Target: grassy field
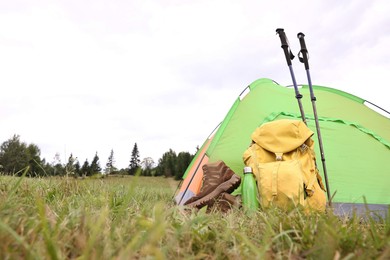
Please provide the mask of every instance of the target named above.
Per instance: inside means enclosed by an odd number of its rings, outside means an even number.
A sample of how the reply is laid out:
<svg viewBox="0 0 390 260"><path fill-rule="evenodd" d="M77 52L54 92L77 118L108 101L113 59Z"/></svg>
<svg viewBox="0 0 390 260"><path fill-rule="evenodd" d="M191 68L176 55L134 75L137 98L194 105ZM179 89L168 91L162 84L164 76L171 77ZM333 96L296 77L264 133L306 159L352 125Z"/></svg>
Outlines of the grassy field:
<svg viewBox="0 0 390 260"><path fill-rule="evenodd" d="M155 177L112 177L100 179L46 178L35 179L0 176L0 259L390 259L390 217L383 218L335 216L331 213L307 216L298 210L287 213L274 209L264 212L246 212L242 209L235 209L226 214L219 212L206 213L204 210L188 212L173 204L172 197L178 183L169 178Z"/></svg>

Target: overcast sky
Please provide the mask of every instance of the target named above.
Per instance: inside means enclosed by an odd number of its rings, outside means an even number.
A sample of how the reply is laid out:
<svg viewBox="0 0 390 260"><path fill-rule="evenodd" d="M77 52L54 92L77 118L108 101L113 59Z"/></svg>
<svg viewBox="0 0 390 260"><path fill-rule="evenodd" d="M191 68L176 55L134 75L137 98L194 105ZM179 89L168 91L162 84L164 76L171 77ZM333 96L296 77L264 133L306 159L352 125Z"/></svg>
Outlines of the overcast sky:
<svg viewBox="0 0 390 260"><path fill-rule="evenodd" d="M310 73L313 84L340 89L370 101L390 112L389 92L390 88L390 1L351 1L270 1L186 0L159 1L139 0L60 0L0 0L0 143L18 134L24 142L37 144L47 162L52 162L55 154L59 152L63 164L71 153L83 163L87 158L90 162L97 151L103 169L112 148L118 169L128 167L133 146L137 143L141 158L152 157L157 163L162 154L171 148L177 153L184 151L194 153L197 148L224 117L236 98L247 85L260 78L270 78L283 85L293 84L280 44L280 39L275 33L276 28L284 28L294 54L299 51L298 31L304 33L310 56ZM294 59L293 64L297 82L306 85L307 79L303 65Z"/></svg>

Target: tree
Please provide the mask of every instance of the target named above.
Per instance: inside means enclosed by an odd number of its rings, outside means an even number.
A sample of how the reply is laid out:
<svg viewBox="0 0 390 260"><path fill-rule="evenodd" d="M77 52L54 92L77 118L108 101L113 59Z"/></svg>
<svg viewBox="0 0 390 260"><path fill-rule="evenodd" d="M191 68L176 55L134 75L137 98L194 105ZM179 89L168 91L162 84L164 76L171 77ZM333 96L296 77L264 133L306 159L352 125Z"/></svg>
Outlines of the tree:
<svg viewBox="0 0 390 260"><path fill-rule="evenodd" d="M52 176L61 176L66 174L65 168L64 167L61 162L60 155L58 152L55 155L51 164L47 165L46 170L47 173Z"/></svg>
<svg viewBox="0 0 390 260"><path fill-rule="evenodd" d="M153 175L152 170L153 169L155 165L154 161L151 157L147 157L143 159L141 163L142 171L142 175L145 176L151 176Z"/></svg>
<svg viewBox="0 0 390 260"><path fill-rule="evenodd" d="M57 152L54 156L52 163L52 165L62 164L61 162L61 158L59 153Z"/></svg>
<svg viewBox="0 0 390 260"><path fill-rule="evenodd" d="M134 175L140 167L140 161L139 157L140 157L138 148L137 143L135 143L132 152L129 167L129 173L130 175Z"/></svg>
<svg viewBox="0 0 390 260"><path fill-rule="evenodd" d="M174 177L176 180L180 180L191 162L194 156L192 155L188 152L180 152L177 157L176 168L176 172L174 176Z"/></svg>
<svg viewBox="0 0 390 260"><path fill-rule="evenodd" d="M194 157L194 155L192 155L188 152L180 152L177 156L176 153L171 149L169 149L169 151L163 154L162 158L160 160L159 158L159 163L156 169L156 175L158 176L173 177L177 180L181 179L186 170Z"/></svg>
<svg viewBox="0 0 390 260"><path fill-rule="evenodd" d="M75 165L77 161L77 158L75 158L74 159L73 154L71 154L65 167L66 175L76 175L75 169Z"/></svg>
<svg viewBox="0 0 390 260"><path fill-rule="evenodd" d="M1 145L0 150L0 164L4 173L11 174L19 171L26 167L28 163L28 159L26 153L26 144L21 142L19 135L14 135L12 138L6 141Z"/></svg>
<svg viewBox="0 0 390 260"><path fill-rule="evenodd" d="M45 163L40 157L40 150L38 146L34 144L27 145L25 142L20 142L20 135L14 135L12 138L2 143L0 147L0 164L4 173L9 174L13 174L17 173L20 175L23 173L22 170L29 166L29 170L27 173L28 176L35 176L44 175L44 172L42 168Z"/></svg>
<svg viewBox="0 0 390 260"><path fill-rule="evenodd" d="M107 161L105 170L105 174L111 174L116 171L117 171L117 168L113 165L115 164L114 155L113 149L112 149L109 156Z"/></svg>
<svg viewBox="0 0 390 260"><path fill-rule="evenodd" d="M75 176L81 176L81 167L79 161L77 160L74 166Z"/></svg>
<svg viewBox="0 0 390 260"><path fill-rule="evenodd" d="M89 176L90 174L90 166L88 160L89 159L86 159L82 166L80 170L82 176Z"/></svg>
<svg viewBox="0 0 390 260"><path fill-rule="evenodd" d="M162 176L160 175L167 177L171 177L176 175L176 161L177 157L175 152L171 149L169 149L169 151L163 154L162 158L160 160L159 158L159 163L157 169L157 175Z"/></svg>
<svg viewBox="0 0 390 260"><path fill-rule="evenodd" d="M96 174L101 172L101 170L102 170L100 166L99 159L97 152L96 152L94 157L91 163L90 168L90 175Z"/></svg>
<svg viewBox="0 0 390 260"><path fill-rule="evenodd" d="M41 176L45 174L43 168L44 163L45 165L45 160L40 159L40 150L38 146L34 144L29 144L26 151L28 160L29 167L30 167L28 172L27 175L30 176Z"/></svg>

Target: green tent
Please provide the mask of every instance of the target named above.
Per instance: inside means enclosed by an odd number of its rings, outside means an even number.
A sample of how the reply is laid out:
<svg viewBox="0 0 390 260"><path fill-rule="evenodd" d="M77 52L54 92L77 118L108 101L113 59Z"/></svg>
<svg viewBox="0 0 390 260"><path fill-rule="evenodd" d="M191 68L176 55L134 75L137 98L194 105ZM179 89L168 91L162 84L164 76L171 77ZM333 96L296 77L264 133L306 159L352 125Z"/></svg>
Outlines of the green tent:
<svg viewBox="0 0 390 260"><path fill-rule="evenodd" d="M365 200L370 208L387 209L390 202L390 119L365 105L365 100L345 92L330 88L318 86L313 86L314 92L317 99L316 103L323 144L330 190L334 205L342 205L338 209L349 210L351 205L357 206L363 205ZM219 160L223 160L235 173L241 174L244 167L242 156L251 141L250 137L253 131L263 123L284 118L301 119L295 93L293 88L282 86L269 79L260 79L255 81L246 88L237 99L216 131L208 137L183 176L184 180L176 197L177 204L182 204L189 198L197 193L200 189L203 164ZM316 133L311 100L308 86L301 86L300 91L303 96L302 101L308 126ZM312 137L316 144L317 164L324 180L317 135Z"/></svg>

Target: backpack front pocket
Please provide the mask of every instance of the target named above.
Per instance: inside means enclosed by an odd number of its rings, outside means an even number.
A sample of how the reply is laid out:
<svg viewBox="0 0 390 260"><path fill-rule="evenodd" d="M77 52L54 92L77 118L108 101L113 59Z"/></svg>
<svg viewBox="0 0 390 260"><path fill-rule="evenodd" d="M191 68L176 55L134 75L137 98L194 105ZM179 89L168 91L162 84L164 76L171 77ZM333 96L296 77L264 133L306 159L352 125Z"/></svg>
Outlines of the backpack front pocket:
<svg viewBox="0 0 390 260"><path fill-rule="evenodd" d="M301 204L303 207L305 203L304 194L304 182L301 168L298 160L291 160L287 161L280 161L264 163L258 163L258 174L257 178L261 201L261 204L265 207L272 205L276 205L285 208L289 207L289 205L295 205Z"/></svg>

